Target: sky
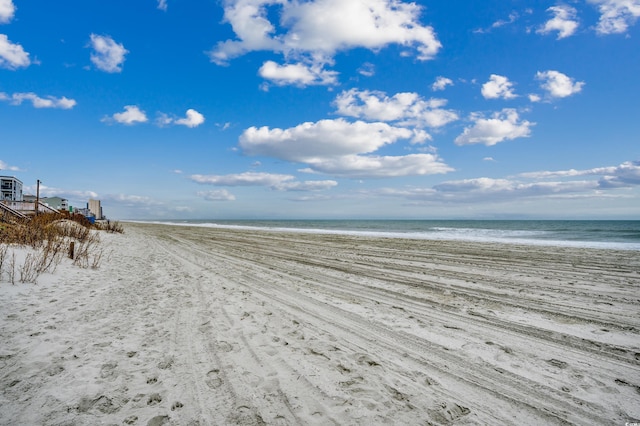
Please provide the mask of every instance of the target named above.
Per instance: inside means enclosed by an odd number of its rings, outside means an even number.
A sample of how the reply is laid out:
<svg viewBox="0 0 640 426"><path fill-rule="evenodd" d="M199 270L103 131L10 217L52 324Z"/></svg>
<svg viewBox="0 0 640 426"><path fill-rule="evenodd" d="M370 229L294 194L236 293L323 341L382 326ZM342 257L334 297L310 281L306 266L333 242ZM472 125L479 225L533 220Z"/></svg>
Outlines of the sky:
<svg viewBox="0 0 640 426"><path fill-rule="evenodd" d="M90 198L101 200L106 217L118 219L640 219L640 0L487 1L313 0L0 0L0 174L20 178L26 194L35 194L37 180L41 180L41 195L67 198L72 206L84 207Z"/></svg>

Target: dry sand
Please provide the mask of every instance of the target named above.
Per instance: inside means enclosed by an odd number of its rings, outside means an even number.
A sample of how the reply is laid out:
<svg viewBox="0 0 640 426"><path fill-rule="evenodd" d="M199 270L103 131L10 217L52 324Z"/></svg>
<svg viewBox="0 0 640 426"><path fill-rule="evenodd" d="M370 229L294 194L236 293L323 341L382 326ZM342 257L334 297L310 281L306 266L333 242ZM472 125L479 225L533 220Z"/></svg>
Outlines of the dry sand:
<svg viewBox="0 0 640 426"><path fill-rule="evenodd" d="M62 264L54 275L41 277L37 285L0 283L0 425L162 425L259 424L422 425L426 424L533 425L547 424L620 425L640 419L640 252L374 238L214 229L126 223L124 235L103 235L103 244L110 254L97 271Z"/></svg>

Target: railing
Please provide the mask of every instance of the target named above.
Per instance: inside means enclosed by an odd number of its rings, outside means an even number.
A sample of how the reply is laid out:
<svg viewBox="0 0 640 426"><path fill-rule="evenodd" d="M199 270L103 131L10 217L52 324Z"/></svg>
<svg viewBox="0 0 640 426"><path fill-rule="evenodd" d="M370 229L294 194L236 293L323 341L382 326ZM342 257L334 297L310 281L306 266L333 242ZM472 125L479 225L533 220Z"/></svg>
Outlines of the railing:
<svg viewBox="0 0 640 426"><path fill-rule="evenodd" d="M9 214L13 216L17 217L21 219L28 219L28 216L18 211L13 209L10 207L6 205L4 201L0 202L0 210L3 214L4 215Z"/></svg>
<svg viewBox="0 0 640 426"><path fill-rule="evenodd" d="M36 209L35 207L36 203L33 201L18 201L0 200L0 204L2 204L7 207L15 211L22 212L27 212L34 213ZM39 205L38 212L49 213L58 213L58 210L57 210L40 202L37 204Z"/></svg>

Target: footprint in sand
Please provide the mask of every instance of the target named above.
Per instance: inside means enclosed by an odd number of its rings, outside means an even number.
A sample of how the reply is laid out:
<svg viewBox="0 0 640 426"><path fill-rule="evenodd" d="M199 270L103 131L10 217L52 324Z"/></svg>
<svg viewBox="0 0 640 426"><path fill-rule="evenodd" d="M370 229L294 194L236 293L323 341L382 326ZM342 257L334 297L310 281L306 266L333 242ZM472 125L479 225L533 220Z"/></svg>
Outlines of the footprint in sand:
<svg viewBox="0 0 640 426"><path fill-rule="evenodd" d="M160 394L156 393L150 395L147 401L147 405L155 405L161 402L162 400L162 398Z"/></svg>
<svg viewBox="0 0 640 426"><path fill-rule="evenodd" d="M219 388L222 386L223 382L219 375L220 371L221 370L216 369L209 371L207 374L207 378L205 382L210 388L215 389Z"/></svg>
<svg viewBox="0 0 640 426"><path fill-rule="evenodd" d="M147 426L160 426L164 425L169 424L170 420L169 416L163 415L159 415L161 416L156 416L151 419L147 422Z"/></svg>
<svg viewBox="0 0 640 426"><path fill-rule="evenodd" d="M112 362L104 364L101 368L100 375L102 379L112 380L116 378L117 374L116 367L117 369L117 363L113 362Z"/></svg>

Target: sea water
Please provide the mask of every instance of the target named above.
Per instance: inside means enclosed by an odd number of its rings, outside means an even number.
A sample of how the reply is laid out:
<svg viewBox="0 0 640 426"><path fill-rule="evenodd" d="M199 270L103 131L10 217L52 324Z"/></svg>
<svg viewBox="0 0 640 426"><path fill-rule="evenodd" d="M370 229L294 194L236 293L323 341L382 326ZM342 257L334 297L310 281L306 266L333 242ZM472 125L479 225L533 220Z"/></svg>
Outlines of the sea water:
<svg viewBox="0 0 640 426"><path fill-rule="evenodd" d="M163 222L177 225L245 229L259 229L277 231L354 235L395 238L450 240L527 244L630 250L640 250L640 221L578 220L414 220L193 220L177 221Z"/></svg>

